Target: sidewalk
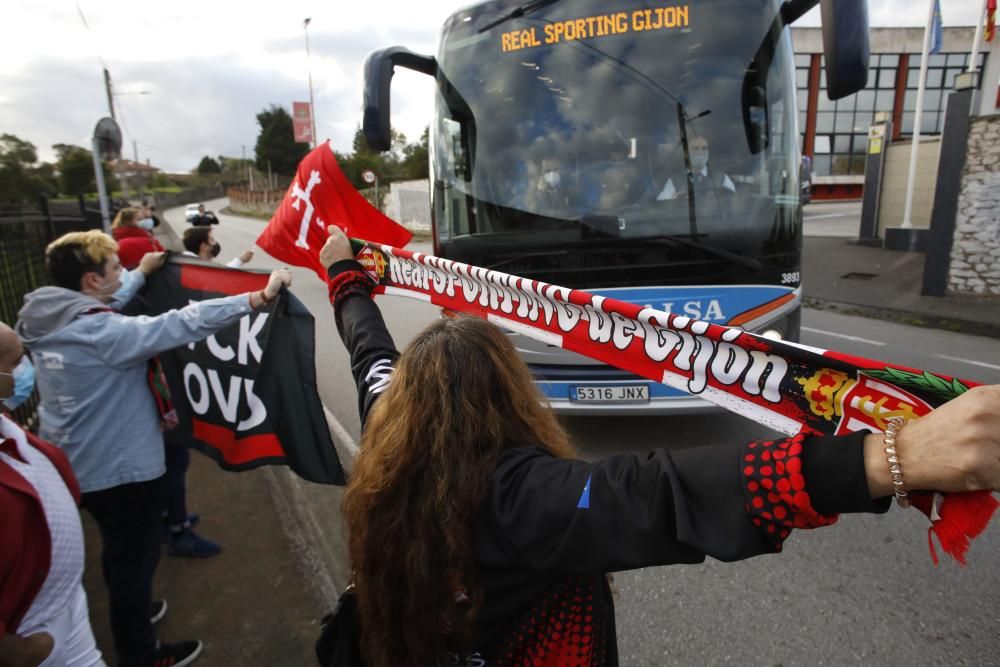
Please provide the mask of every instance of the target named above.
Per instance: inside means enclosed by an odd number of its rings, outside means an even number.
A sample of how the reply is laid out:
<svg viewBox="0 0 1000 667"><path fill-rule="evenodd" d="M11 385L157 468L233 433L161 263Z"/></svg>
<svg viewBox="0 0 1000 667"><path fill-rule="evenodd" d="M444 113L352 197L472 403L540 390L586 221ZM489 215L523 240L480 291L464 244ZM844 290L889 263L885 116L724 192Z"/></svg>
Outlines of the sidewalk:
<svg viewBox="0 0 1000 667"><path fill-rule="evenodd" d="M950 330L967 334L1000 338L1000 297L969 297L961 296L929 297L920 295L925 255L921 253L893 251L851 244L846 238L805 237L802 262L803 286L803 302L806 307L837 311L846 314L893 321L913 326Z"/></svg>

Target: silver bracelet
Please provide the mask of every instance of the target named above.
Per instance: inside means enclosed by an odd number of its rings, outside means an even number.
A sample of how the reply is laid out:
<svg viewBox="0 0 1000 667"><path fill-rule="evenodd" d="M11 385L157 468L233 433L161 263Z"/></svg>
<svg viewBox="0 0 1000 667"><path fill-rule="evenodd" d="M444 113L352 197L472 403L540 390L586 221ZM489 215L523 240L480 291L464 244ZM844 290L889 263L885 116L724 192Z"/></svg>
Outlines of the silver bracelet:
<svg viewBox="0 0 1000 667"><path fill-rule="evenodd" d="M906 421L901 417L895 416L886 420L886 428L884 434L884 442L893 490L897 503L902 508L910 507L911 503L903 481L903 474L897 450L895 446L897 436Z"/></svg>

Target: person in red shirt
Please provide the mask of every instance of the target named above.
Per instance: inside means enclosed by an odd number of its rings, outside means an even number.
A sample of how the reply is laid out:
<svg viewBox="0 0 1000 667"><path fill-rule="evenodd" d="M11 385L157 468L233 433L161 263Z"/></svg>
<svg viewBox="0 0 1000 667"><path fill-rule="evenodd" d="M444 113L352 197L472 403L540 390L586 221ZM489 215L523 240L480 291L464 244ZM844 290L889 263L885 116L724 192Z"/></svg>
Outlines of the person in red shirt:
<svg viewBox="0 0 1000 667"><path fill-rule="evenodd" d="M80 501L80 490L67 458L59 449L23 430L4 413L29 396L33 388L33 374L20 341L7 325L0 323L0 419L0 588L0 667L11 665L73 665L78 667L104 665L92 632L82 580L84 565L83 531L77 507Z"/></svg>
<svg viewBox="0 0 1000 667"><path fill-rule="evenodd" d="M150 252L161 252L166 249L153 237L154 220L148 213L148 209L130 208L121 209L112 223L112 235L119 246L119 260L124 268L131 270L137 267L143 256Z"/></svg>

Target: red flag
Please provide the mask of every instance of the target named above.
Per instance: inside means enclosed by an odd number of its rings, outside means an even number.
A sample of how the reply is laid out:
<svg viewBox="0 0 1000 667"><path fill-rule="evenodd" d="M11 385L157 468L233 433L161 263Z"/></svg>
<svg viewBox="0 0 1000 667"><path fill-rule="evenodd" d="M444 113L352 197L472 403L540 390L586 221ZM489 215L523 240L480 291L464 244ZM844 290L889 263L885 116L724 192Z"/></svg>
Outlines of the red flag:
<svg viewBox="0 0 1000 667"><path fill-rule="evenodd" d="M294 141L297 143L304 143L311 144L313 140L312 131L312 116L311 105L306 102L293 102L293 127Z"/></svg>
<svg viewBox="0 0 1000 667"><path fill-rule="evenodd" d="M281 204L258 239L256 244L273 257L290 264L313 269L325 281L327 276L318 258L320 249L328 237L327 225L337 225L350 237L362 237L398 247L406 245L413 236L409 231L374 208L354 188L341 171L329 142L325 142L305 156L298 166L296 175Z"/></svg>
<svg viewBox="0 0 1000 667"><path fill-rule="evenodd" d="M997 0L988 0L987 4L985 30L985 41L990 42L993 40L995 33L996 11L997 7Z"/></svg>

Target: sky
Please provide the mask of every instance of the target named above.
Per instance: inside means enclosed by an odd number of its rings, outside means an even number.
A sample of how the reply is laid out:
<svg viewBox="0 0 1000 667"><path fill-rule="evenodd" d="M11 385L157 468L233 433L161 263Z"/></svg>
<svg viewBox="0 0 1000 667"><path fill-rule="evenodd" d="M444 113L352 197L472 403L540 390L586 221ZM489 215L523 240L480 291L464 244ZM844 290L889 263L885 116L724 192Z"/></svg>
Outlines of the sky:
<svg viewBox="0 0 1000 667"><path fill-rule="evenodd" d="M95 123L109 112L102 71L107 66L112 78L118 120L124 134L123 154L171 172L190 172L204 155L251 156L257 134L256 113L274 103L290 110L292 101L309 101L308 75L312 72L318 137L330 140L335 149L349 151L355 131L360 124L364 58L373 50L401 44L419 53L435 54L439 32L447 16L471 3L453 0L369 0L365 2L299 0L295 3L252 0L172 0L157 3L134 0L3 0L0 4L0 24L5 27L0 49L0 133L11 133L36 145L41 161L54 161L53 143L89 145ZM392 124L414 142L431 119L434 88L430 77L398 69L392 86ZM908 0L870 0L869 11L872 26L921 26L926 21L925 3ZM973 25L983 0L941 0L944 26ZM820 25L817 9L802 18L800 25ZM312 19L308 29L311 57L307 59L303 19Z"/></svg>

